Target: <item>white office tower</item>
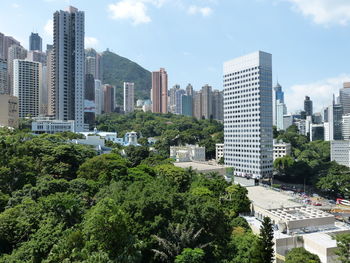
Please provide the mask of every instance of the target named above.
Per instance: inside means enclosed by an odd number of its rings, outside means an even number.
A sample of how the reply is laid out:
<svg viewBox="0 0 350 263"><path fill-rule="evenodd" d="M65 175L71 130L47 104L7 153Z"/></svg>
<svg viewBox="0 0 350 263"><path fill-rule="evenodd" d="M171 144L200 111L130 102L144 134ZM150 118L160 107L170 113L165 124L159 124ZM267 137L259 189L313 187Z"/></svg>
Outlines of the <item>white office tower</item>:
<svg viewBox="0 0 350 263"><path fill-rule="evenodd" d="M14 66L13 85L14 83L14 96L18 97L19 103L19 118L30 117L39 117L39 108L40 94L42 87L42 67L41 63L37 62L22 60L15 59L13 62Z"/></svg>
<svg viewBox="0 0 350 263"><path fill-rule="evenodd" d="M134 83L124 82L124 112L127 113L134 112Z"/></svg>
<svg viewBox="0 0 350 263"><path fill-rule="evenodd" d="M75 120L75 131L78 132L84 131L84 87L85 69L84 37L84 13L73 7L69 7L67 11L58 11L54 13L54 33L53 56L53 72L54 80L51 98L53 101L52 105L55 118L62 121Z"/></svg>
<svg viewBox="0 0 350 263"><path fill-rule="evenodd" d="M284 115L288 114L287 113L287 109L286 104L278 100L275 102L276 116L276 124L277 130L283 130L284 128Z"/></svg>
<svg viewBox="0 0 350 263"><path fill-rule="evenodd" d="M103 108L103 103L104 99L103 94L103 89L102 82L99 80L95 80L95 114L98 115L102 114Z"/></svg>
<svg viewBox="0 0 350 263"><path fill-rule="evenodd" d="M350 114L346 114L348 115L343 115L342 118L342 135L344 140L350 140Z"/></svg>
<svg viewBox="0 0 350 263"><path fill-rule="evenodd" d="M234 168L234 174L238 176L250 176L254 178L268 177L272 175L273 165L273 141L272 124L273 120L272 109L272 55L264 52L259 51L224 63L224 131L225 143L224 147L225 161L225 165Z"/></svg>

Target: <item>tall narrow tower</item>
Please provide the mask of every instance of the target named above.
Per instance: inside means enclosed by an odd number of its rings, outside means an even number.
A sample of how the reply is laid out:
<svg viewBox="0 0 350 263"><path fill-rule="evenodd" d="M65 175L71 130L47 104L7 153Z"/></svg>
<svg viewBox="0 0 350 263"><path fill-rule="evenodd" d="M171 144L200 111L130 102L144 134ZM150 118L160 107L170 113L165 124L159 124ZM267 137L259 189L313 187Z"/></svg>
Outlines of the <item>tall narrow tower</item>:
<svg viewBox="0 0 350 263"><path fill-rule="evenodd" d="M272 55L264 52L259 51L224 63L224 116L225 164L230 167L233 167L235 175L242 176L251 176L255 178L267 177L272 175L273 165L273 142L272 123L273 119L272 110Z"/></svg>
<svg viewBox="0 0 350 263"><path fill-rule="evenodd" d="M164 68L161 68L160 71L156 71L152 72L152 112L157 113L167 113L168 111L168 77L167 73Z"/></svg>
<svg viewBox="0 0 350 263"><path fill-rule="evenodd" d="M84 64L84 13L73 7L69 7L67 11L58 11L54 13L54 33L53 56L53 87L51 96L54 116L59 120L75 120L75 130L79 132L84 130L84 79L85 75Z"/></svg>

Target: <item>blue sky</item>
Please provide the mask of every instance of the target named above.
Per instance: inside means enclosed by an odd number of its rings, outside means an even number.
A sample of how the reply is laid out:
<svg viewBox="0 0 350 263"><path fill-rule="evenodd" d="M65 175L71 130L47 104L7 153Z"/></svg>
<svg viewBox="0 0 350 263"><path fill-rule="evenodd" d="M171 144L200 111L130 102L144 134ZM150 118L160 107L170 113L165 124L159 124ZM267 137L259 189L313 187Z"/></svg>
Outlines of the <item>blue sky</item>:
<svg viewBox="0 0 350 263"><path fill-rule="evenodd" d="M316 110L331 103L331 93L338 93L343 81L350 81L350 0L69 0L0 0L0 32L13 36L21 41L24 46L28 48L28 37L33 30L39 33L44 39L44 44L52 42L50 21L55 10L64 9L70 4L84 11L86 18L86 46L102 51L107 48L138 63L150 71L165 67L169 75L169 87L177 83L184 87L188 83L192 83L196 90L207 83L218 89L222 89L222 65L224 61L258 50L269 52L273 55L274 81L278 80L286 92L286 101L289 112L302 108L304 95L309 95L314 102Z"/></svg>

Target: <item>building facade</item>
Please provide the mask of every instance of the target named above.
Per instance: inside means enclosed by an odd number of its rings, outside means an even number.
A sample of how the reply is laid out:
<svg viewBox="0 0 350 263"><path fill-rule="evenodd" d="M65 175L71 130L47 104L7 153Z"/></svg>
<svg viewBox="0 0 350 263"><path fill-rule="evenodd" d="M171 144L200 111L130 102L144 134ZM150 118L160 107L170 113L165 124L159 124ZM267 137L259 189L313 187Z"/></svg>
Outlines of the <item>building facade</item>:
<svg viewBox="0 0 350 263"><path fill-rule="evenodd" d="M221 158L225 157L224 156L224 144L216 144L216 161L219 162Z"/></svg>
<svg viewBox="0 0 350 263"><path fill-rule="evenodd" d="M7 61L4 61L6 60L0 58L0 94L5 94L8 89L7 85L8 81Z"/></svg>
<svg viewBox="0 0 350 263"><path fill-rule="evenodd" d="M226 166L233 167L235 175L242 176L248 175L257 178L272 176L273 164L272 107L272 55L264 52L259 51L224 63L224 116L225 162Z"/></svg>
<svg viewBox="0 0 350 263"><path fill-rule="evenodd" d="M53 55L53 77L52 102L52 111L55 115L55 119L63 121L74 120L75 128L76 132L84 130L84 89L85 69L84 65L85 55L84 47L85 25L85 19L84 12L80 11L76 8L70 6L67 11L58 11L54 13L54 32Z"/></svg>
<svg viewBox="0 0 350 263"><path fill-rule="evenodd" d="M277 158L282 158L286 156L291 155L291 145L290 143L286 143L282 141L273 140L273 158L274 162Z"/></svg>
<svg viewBox="0 0 350 263"><path fill-rule="evenodd" d="M103 112L106 113L110 113L114 112L115 108L115 88L111 85L110 85L107 84L103 86Z"/></svg>
<svg viewBox="0 0 350 263"><path fill-rule="evenodd" d="M103 111L104 107L103 108L104 102L103 89L102 82L99 80L95 80L95 114L97 115L101 115Z"/></svg>
<svg viewBox="0 0 350 263"><path fill-rule="evenodd" d="M181 97L182 101L181 105L182 107L181 111L183 115L191 117L193 116L193 97L190 95L185 95Z"/></svg>
<svg viewBox="0 0 350 263"><path fill-rule="evenodd" d="M341 106L342 104L343 110L343 115L350 114L350 82L345 82L342 89L340 89L339 98Z"/></svg>
<svg viewBox="0 0 350 263"><path fill-rule="evenodd" d="M204 119L209 119L211 118L213 113L212 104L212 87L207 84L206 85L202 87L202 93L201 91L202 101L202 117L206 118Z"/></svg>
<svg viewBox="0 0 350 263"><path fill-rule="evenodd" d="M215 90L212 93L212 115L213 119L218 120L223 120L223 91Z"/></svg>
<svg viewBox="0 0 350 263"><path fill-rule="evenodd" d="M168 77L167 73L164 68L162 68L158 71L156 71L152 72L152 88L151 95L152 103L152 112L155 113L167 113L168 111Z"/></svg>
<svg viewBox="0 0 350 263"><path fill-rule="evenodd" d="M134 83L128 82L124 82L124 111L125 113L129 113L134 112L135 103L134 92Z"/></svg>
<svg viewBox="0 0 350 263"><path fill-rule="evenodd" d="M7 61L8 65L8 83L7 85L8 89L5 93L13 95L13 86L14 88L13 77L14 73L13 70L14 66L13 63L15 59L19 59L23 60L26 59L27 55L27 50L22 47L23 46L17 45L12 45L12 46L8 48L8 57Z"/></svg>
<svg viewBox="0 0 350 263"><path fill-rule="evenodd" d="M14 63L14 73L13 77L14 89L14 96L18 97L19 115L20 118L29 117L35 117L39 116L40 104L40 92L42 88L42 67L41 63L23 60L16 59L13 63Z"/></svg>
<svg viewBox="0 0 350 263"><path fill-rule="evenodd" d="M7 94L0 94L0 126L8 127L13 128L18 128L19 115L18 102L18 98Z"/></svg>
<svg viewBox="0 0 350 263"><path fill-rule="evenodd" d="M205 147L200 147L197 145L188 145L184 146L171 146L170 149L170 158L174 159L177 162L193 162L191 161L203 162L206 160L205 155Z"/></svg>
<svg viewBox="0 0 350 263"><path fill-rule="evenodd" d="M345 165L344 166L350 167L350 140L333 140L335 141L331 141L331 161L334 161L341 165Z"/></svg>

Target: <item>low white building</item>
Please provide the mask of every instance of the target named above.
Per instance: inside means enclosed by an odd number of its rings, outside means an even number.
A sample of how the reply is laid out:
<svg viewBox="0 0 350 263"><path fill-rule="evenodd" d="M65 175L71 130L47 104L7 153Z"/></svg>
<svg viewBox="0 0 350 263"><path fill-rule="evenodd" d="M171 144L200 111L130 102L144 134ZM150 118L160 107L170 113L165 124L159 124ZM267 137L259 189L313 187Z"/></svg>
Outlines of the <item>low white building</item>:
<svg viewBox="0 0 350 263"><path fill-rule="evenodd" d="M274 241L275 245L274 250L277 263L285 262L286 255L292 248L303 247L308 251L319 256L322 263L338 263L335 251L337 247L336 241L332 238L337 234L342 233L350 233L350 229L348 225L336 221L334 215L322 211L311 206L301 205L291 200L291 196L280 192L274 191L264 187L258 186L247 187L248 192L248 196L252 203L251 206L252 215L244 217L248 222L252 229L257 235L260 231L261 223L264 217L269 217L274 227Z"/></svg>
<svg viewBox="0 0 350 263"><path fill-rule="evenodd" d="M337 162L337 163L345 166L350 167L350 140L333 140L335 141L331 141L331 161L333 161Z"/></svg>
<svg viewBox="0 0 350 263"><path fill-rule="evenodd" d="M281 158L287 156L287 155L291 155L291 145L290 143L286 143L282 141L273 140L273 158L274 162L277 158Z"/></svg>
<svg viewBox="0 0 350 263"><path fill-rule="evenodd" d="M46 119L42 120L36 120L32 122L32 132L36 134L42 134L44 133L53 134L61 132L75 132L75 122L73 121L67 121L55 120Z"/></svg>
<svg viewBox="0 0 350 263"><path fill-rule="evenodd" d="M185 146L171 146L170 149L170 158L171 158L177 161L175 162L193 162L191 161L203 162L206 160L205 155L205 147L200 147L197 145L187 145Z"/></svg>
<svg viewBox="0 0 350 263"><path fill-rule="evenodd" d="M216 144L216 161L219 162L221 158L225 157L224 156L224 144Z"/></svg>

